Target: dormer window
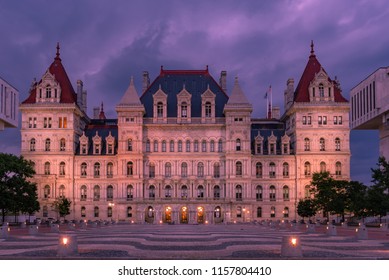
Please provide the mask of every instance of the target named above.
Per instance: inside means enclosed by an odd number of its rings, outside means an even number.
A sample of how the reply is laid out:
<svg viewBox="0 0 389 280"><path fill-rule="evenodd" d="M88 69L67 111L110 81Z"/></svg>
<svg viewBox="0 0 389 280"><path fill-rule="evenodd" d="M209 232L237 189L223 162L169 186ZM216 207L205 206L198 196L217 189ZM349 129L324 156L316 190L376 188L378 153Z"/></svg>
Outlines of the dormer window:
<svg viewBox="0 0 389 280"><path fill-rule="evenodd" d="M162 118L163 116L163 104L162 102L158 102L157 105L157 117Z"/></svg>
<svg viewBox="0 0 389 280"><path fill-rule="evenodd" d="M185 102L184 101L181 105L181 116L182 118L186 118L188 116L187 113L187 103Z"/></svg>
<svg viewBox="0 0 389 280"><path fill-rule="evenodd" d="M319 86L319 94L320 98L324 98L324 87L322 83L320 83Z"/></svg>
<svg viewBox="0 0 389 280"><path fill-rule="evenodd" d="M98 132L96 130L96 134L93 138L93 153L96 154L101 154L102 144L102 140L100 136L98 136Z"/></svg>
<svg viewBox="0 0 389 280"><path fill-rule="evenodd" d="M37 85L37 92L40 94L37 94L36 98L36 102L59 102L60 100L61 89L59 84L54 75L52 75L48 69L44 75L43 75L41 83Z"/></svg>
<svg viewBox="0 0 389 280"><path fill-rule="evenodd" d="M153 107L154 107L153 111L154 121L157 122L166 122L167 120L167 95L162 91L161 86L160 86L158 91L153 95Z"/></svg>
<svg viewBox="0 0 389 280"><path fill-rule="evenodd" d="M82 155L86 155L88 152L88 136L87 138L84 131L83 134L80 138L79 141L80 139L80 154Z"/></svg>
<svg viewBox="0 0 389 280"><path fill-rule="evenodd" d="M202 101L202 112L201 114L202 118L202 122L214 122L215 120L215 100L216 96L210 89L208 84L208 87L206 91L201 95Z"/></svg>
<svg viewBox="0 0 389 280"><path fill-rule="evenodd" d="M208 118L212 117L212 109L211 104L210 102L206 102L205 107L205 117Z"/></svg>
<svg viewBox="0 0 389 280"><path fill-rule="evenodd" d="M186 90L185 85L184 86L182 90L181 90L179 94L177 94L177 121L178 123L183 122L191 122L191 99L192 95Z"/></svg>
<svg viewBox="0 0 389 280"><path fill-rule="evenodd" d="M114 152L115 138L111 135L111 131L109 131L109 135L105 138L105 140L107 144L106 149L107 147L106 153L108 154L112 154L110 155L114 154Z"/></svg>
<svg viewBox="0 0 389 280"><path fill-rule="evenodd" d="M51 98L51 89L50 85L47 85L46 88L46 98Z"/></svg>
<svg viewBox="0 0 389 280"><path fill-rule="evenodd" d="M282 142L282 154L290 154L290 137L285 134L282 138L281 140Z"/></svg>
<svg viewBox="0 0 389 280"><path fill-rule="evenodd" d="M259 131L258 134L255 138L255 145L254 150L255 148L255 154L263 154L263 142L264 138L259 134Z"/></svg>

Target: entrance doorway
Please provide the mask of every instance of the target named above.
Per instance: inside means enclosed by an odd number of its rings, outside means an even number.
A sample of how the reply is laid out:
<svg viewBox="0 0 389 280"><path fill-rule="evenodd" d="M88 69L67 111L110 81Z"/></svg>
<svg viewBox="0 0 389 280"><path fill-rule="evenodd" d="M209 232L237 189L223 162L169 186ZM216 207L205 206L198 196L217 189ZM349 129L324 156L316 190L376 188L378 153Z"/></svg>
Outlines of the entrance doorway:
<svg viewBox="0 0 389 280"><path fill-rule="evenodd" d="M154 212L155 212L152 206L150 206L146 209L145 218L145 222L148 223L152 224L154 221Z"/></svg>
<svg viewBox="0 0 389 280"><path fill-rule="evenodd" d="M187 224L188 222L188 208L185 206L184 205L181 209L180 218L180 223L183 224Z"/></svg>
<svg viewBox="0 0 389 280"><path fill-rule="evenodd" d="M201 224L205 222L205 217L204 208L200 206L198 207L197 208L197 223Z"/></svg>
<svg viewBox="0 0 389 280"><path fill-rule="evenodd" d="M168 205L165 209L165 212L164 213L165 219L164 219L166 223L172 223L172 208L169 206Z"/></svg>

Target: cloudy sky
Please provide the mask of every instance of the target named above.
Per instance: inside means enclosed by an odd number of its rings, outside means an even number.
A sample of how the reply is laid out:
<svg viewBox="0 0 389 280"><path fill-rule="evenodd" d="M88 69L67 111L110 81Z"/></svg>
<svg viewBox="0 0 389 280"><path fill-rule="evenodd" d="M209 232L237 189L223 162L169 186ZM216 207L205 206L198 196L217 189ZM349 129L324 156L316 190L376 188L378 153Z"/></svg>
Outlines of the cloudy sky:
<svg viewBox="0 0 389 280"><path fill-rule="evenodd" d="M389 24L389 6L387 0L352 0L348 1L330 0L323 1L305 0L254 0L238 1L232 0L208 1L204 0L190 1L167 0L163 1L78 1L74 0L62 1L37 0L33 1L12 1L0 0L0 76L8 81L20 91L20 99L25 100L31 82L35 76L39 80L54 58L56 43L60 41L62 61L74 86L78 79L82 79L88 92L88 111L103 102L107 117L117 117L114 109L129 84L130 77L134 76L136 87L140 93L142 71L148 70L152 81L158 75L161 64L166 69L205 69L206 64L217 81L221 71L226 69L228 77L228 90L232 88L234 76L238 76L242 88L254 107L253 117L265 117L264 93L270 84L273 90L273 104L283 107L283 93L288 78L294 78L297 85L307 61L310 49L310 41L314 39L316 56L332 79L337 76L341 83L344 96L348 99L350 89L378 68L389 65L389 38L387 31ZM370 167L374 167L378 157L378 133L374 131L356 131L351 133L351 146L352 152L351 171L352 179L370 183ZM20 153L20 136L17 129L9 129L0 133L0 152Z"/></svg>

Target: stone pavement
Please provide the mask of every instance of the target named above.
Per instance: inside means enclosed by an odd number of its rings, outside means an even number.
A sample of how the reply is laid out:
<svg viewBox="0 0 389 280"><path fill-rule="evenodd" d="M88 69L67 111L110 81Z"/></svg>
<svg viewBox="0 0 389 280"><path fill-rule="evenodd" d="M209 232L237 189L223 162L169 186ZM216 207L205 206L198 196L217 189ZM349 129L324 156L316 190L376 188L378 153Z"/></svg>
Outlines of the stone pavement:
<svg viewBox="0 0 389 280"><path fill-rule="evenodd" d="M0 259L20 259L24 260L35 259L130 259L270 259L287 259L280 254L282 237L286 235L298 235L301 241L303 255L302 259L360 259L364 260L377 259L389 259L389 231L378 229L369 229L369 240L356 240L355 228L337 227L337 236L327 236L325 226L315 226L315 233L308 233L304 224L292 229L289 225L263 225L255 223L248 224L210 225L143 225L119 223L111 225L103 225L93 228L89 225L85 230L78 226L71 231L77 235L78 249L78 254L71 257L58 257L57 253L59 234L69 231L67 225L61 225L59 233L50 232L50 228L44 225L39 228L38 234L31 236L26 228L12 228L7 238L0 239Z"/></svg>

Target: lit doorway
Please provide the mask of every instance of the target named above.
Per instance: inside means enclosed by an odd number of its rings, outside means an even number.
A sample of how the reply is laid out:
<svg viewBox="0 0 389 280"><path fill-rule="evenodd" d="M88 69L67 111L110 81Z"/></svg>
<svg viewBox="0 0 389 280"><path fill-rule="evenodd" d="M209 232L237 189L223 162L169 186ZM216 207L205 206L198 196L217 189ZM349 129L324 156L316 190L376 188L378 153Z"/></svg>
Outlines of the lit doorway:
<svg viewBox="0 0 389 280"><path fill-rule="evenodd" d="M205 217L204 208L200 206L198 207L197 208L197 223L201 224L205 222Z"/></svg>
<svg viewBox="0 0 389 280"><path fill-rule="evenodd" d="M172 223L172 208L169 206L168 205L165 209L164 215L165 217L164 221L167 223Z"/></svg>
<svg viewBox="0 0 389 280"><path fill-rule="evenodd" d="M154 212L155 212L152 206L148 206L150 207L146 208L145 218L145 222L148 223L152 224L154 221Z"/></svg>
<svg viewBox="0 0 389 280"><path fill-rule="evenodd" d="M218 207L215 207L214 212L214 222L217 223L221 223L223 222L221 210L220 206L216 206Z"/></svg>
<svg viewBox="0 0 389 280"><path fill-rule="evenodd" d="M185 206L184 205L181 209L180 222L182 224L187 224L188 222L188 208Z"/></svg>

